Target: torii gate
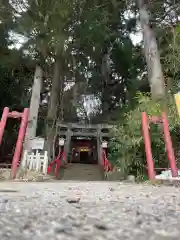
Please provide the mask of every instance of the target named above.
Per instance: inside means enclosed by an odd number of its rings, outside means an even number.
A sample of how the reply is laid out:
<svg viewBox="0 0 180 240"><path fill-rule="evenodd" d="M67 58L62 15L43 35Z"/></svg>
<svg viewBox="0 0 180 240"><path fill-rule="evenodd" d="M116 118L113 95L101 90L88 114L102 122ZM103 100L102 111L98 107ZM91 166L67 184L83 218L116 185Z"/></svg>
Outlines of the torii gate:
<svg viewBox="0 0 180 240"><path fill-rule="evenodd" d="M8 118L21 118L21 120L18 137L17 140L15 150L13 157L12 163L12 167L11 178L13 179L15 178L21 154L23 145L23 142L25 134L28 121L28 119L29 109L27 108L26 107L22 113L20 112L15 111L9 112L9 108L7 107L5 107L3 111L2 117L0 123L0 144L1 146L3 136L7 121Z"/></svg>
<svg viewBox="0 0 180 240"><path fill-rule="evenodd" d="M101 157L101 144L103 139L109 139L111 134L110 131L113 127L113 125L103 124L87 124L85 125L73 123L61 124L63 123L58 123L58 135L61 136L59 137L64 136L66 140L65 145L65 151L68 156L68 154L70 149L70 145L72 137L92 137L96 138L97 143L97 147L98 161Z"/></svg>

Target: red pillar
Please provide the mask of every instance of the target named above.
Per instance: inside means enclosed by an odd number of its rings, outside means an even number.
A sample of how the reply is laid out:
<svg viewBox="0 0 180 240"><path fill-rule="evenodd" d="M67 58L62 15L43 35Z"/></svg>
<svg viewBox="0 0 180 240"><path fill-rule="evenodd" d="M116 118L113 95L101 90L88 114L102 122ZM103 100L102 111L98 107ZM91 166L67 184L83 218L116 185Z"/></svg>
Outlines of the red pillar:
<svg viewBox="0 0 180 240"><path fill-rule="evenodd" d="M176 161L173 148L170 134L168 121L167 116L165 112L163 112L162 115L162 122L164 137L166 149L168 157L168 159L169 161L172 174L173 177L177 177L178 175L178 170L176 165Z"/></svg>
<svg viewBox="0 0 180 240"><path fill-rule="evenodd" d="M152 154L151 147L150 137L149 130L149 124L148 117L146 113L147 112L142 112L142 129L144 140L146 156L147 161L148 173L149 179L151 180L155 178L154 165Z"/></svg>
<svg viewBox="0 0 180 240"><path fill-rule="evenodd" d="M28 108L26 108L23 113L22 116L19 132L15 150L12 162L12 176L11 176L13 180L16 176L17 169L18 167L18 163L20 159L22 149L23 145L23 142L25 134L28 121Z"/></svg>
<svg viewBox="0 0 180 240"><path fill-rule="evenodd" d="M9 113L9 108L7 107L5 107L3 111L2 117L0 123L0 145L1 145L4 132L6 125L7 120Z"/></svg>

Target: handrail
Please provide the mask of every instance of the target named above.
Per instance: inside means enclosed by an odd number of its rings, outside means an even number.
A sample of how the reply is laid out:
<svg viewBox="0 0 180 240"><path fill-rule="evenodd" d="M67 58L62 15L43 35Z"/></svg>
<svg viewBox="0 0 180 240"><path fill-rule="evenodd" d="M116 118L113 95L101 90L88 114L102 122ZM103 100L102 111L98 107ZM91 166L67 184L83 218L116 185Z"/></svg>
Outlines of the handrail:
<svg viewBox="0 0 180 240"><path fill-rule="evenodd" d="M55 176L58 177L59 173L60 166L61 166L62 161L63 157L66 163L67 161L67 160L66 156L65 151L60 150L59 154L58 155L55 160L52 161L48 166L47 173L50 174L52 169L52 167L55 163L56 164L55 169Z"/></svg>

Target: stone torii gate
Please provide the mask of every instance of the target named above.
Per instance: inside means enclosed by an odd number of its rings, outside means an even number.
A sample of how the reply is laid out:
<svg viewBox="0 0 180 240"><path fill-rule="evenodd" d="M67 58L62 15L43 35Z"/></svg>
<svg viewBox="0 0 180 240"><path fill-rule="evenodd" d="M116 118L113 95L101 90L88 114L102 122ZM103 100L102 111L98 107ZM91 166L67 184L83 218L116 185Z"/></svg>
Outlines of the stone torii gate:
<svg viewBox="0 0 180 240"><path fill-rule="evenodd" d="M72 137L80 137L87 138L92 137L96 139L97 143L97 149L98 159L100 159L100 157L101 151L100 153L101 144L102 140L110 138L111 132L110 130L114 127L112 125L104 124L89 124L85 125L73 123L64 124L60 123L58 125L58 135L61 137L65 137L66 140L65 145L65 150L66 154L69 154L70 146Z"/></svg>

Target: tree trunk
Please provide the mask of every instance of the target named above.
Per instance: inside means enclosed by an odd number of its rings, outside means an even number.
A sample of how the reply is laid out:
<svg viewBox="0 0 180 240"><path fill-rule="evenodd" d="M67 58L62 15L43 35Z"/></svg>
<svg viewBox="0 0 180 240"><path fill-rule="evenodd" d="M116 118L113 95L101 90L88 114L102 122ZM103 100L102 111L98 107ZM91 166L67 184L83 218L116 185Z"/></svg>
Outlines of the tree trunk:
<svg viewBox="0 0 180 240"><path fill-rule="evenodd" d="M41 67L37 65L35 70L34 81L32 88L32 93L31 98L29 115L28 124L25 137L25 149L27 150L31 150L31 139L35 138L36 136L37 122L38 118L38 114L40 102L40 97L42 85L42 82L43 72Z"/></svg>
<svg viewBox="0 0 180 240"><path fill-rule="evenodd" d="M50 97L50 101L48 109L47 122L46 130L47 142L46 141L49 158L49 160L51 160L53 156L53 144L55 135L57 118L57 114L59 103L59 98L60 94L61 86L62 85L60 80L61 70L61 63L60 58L58 58L55 60L54 67L52 81L52 87Z"/></svg>
<svg viewBox="0 0 180 240"><path fill-rule="evenodd" d="M152 29L150 26L149 18L148 5L147 0L137 0L139 9L140 16L140 20L143 33L144 46L145 56L147 64L148 72L148 79L150 84L152 97L154 99L162 99L165 95L165 87L163 74L161 65L160 60L160 55L158 49L157 42Z"/></svg>

